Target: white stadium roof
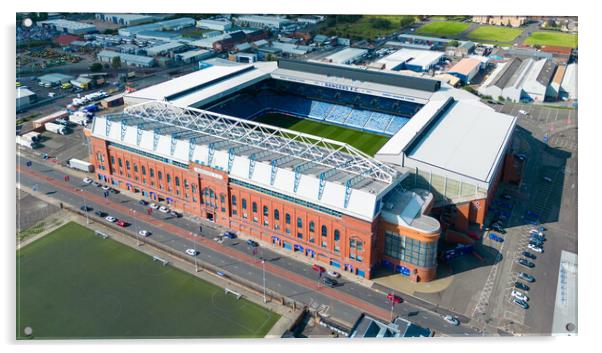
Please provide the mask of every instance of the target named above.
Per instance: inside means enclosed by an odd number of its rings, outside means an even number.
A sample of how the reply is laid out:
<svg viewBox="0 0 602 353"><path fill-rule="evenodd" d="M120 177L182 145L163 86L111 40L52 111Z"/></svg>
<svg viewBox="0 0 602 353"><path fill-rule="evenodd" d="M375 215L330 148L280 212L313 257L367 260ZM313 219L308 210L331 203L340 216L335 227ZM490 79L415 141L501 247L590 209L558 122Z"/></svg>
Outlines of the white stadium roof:
<svg viewBox="0 0 602 353"><path fill-rule="evenodd" d="M228 171L231 178L331 208L336 211L370 221L374 218L377 199L400 182L406 176L399 170L374 159L346 144L293 131L197 109L177 107L169 103L155 101L127 107L122 114L115 114L95 117L92 128L92 134L108 141L153 154L181 163L187 164L191 161Z"/></svg>

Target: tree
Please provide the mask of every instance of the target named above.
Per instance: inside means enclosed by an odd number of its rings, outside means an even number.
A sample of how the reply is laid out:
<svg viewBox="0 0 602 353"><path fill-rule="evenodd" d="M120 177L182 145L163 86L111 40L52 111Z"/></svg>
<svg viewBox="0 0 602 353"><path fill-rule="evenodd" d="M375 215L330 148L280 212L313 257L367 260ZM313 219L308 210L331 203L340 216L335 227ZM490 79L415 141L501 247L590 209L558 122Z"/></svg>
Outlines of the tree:
<svg viewBox="0 0 602 353"><path fill-rule="evenodd" d="M111 65L113 69L117 69L121 67L122 64L121 59L119 56L114 56L112 60Z"/></svg>
<svg viewBox="0 0 602 353"><path fill-rule="evenodd" d="M375 18L370 18L369 21L372 27L376 29L384 29L384 30L388 29L392 27L392 25L390 21L386 19L377 17Z"/></svg>
<svg viewBox="0 0 602 353"><path fill-rule="evenodd" d="M102 70L103 69L103 65L100 63L93 63L89 68L91 72L98 72Z"/></svg>
<svg viewBox="0 0 602 353"><path fill-rule="evenodd" d="M459 42L456 40L452 40L445 46L448 47L457 47L459 46Z"/></svg>
<svg viewBox="0 0 602 353"><path fill-rule="evenodd" d="M499 96L498 99L498 101L502 101L501 102L505 101L505 98L503 96Z"/></svg>

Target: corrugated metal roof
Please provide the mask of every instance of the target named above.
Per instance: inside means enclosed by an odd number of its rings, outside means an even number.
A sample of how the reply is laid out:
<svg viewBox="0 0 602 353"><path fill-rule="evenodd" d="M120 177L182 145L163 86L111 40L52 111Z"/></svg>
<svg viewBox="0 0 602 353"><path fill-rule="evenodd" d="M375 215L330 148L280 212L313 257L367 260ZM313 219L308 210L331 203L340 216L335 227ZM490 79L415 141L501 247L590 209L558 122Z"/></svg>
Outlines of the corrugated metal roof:
<svg viewBox="0 0 602 353"><path fill-rule="evenodd" d="M549 60L546 60L541 70L538 75L536 80L541 84L545 86L549 85L556 70L557 65L551 60L547 59Z"/></svg>
<svg viewBox="0 0 602 353"><path fill-rule="evenodd" d="M480 66L482 64L479 60L471 58L464 58L454 65L449 71L450 73L452 72L464 75L467 75L471 73L475 68Z"/></svg>

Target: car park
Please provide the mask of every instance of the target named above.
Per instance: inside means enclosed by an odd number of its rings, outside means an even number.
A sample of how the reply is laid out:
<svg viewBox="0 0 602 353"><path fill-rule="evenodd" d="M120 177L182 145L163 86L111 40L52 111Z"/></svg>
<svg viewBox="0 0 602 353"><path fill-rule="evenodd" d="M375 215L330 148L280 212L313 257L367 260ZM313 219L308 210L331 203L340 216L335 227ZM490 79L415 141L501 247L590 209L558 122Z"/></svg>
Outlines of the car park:
<svg viewBox="0 0 602 353"><path fill-rule="evenodd" d="M112 223L116 221L117 219L115 217L111 216L107 216L106 218L105 216L105 220Z"/></svg>
<svg viewBox="0 0 602 353"><path fill-rule="evenodd" d="M535 267L535 264L532 262L528 260L522 258L517 260L517 263L528 268L532 268Z"/></svg>
<svg viewBox="0 0 602 353"><path fill-rule="evenodd" d="M539 253L543 253L543 248L540 247L533 244L528 244L528 249L529 249L535 252Z"/></svg>
<svg viewBox="0 0 602 353"><path fill-rule="evenodd" d="M93 180L90 178L87 177L83 179L83 181L85 184L89 184L92 183Z"/></svg>
<svg viewBox="0 0 602 353"><path fill-rule="evenodd" d="M231 239L235 239L237 237L235 233L230 231L227 231L223 233L223 237Z"/></svg>
<svg viewBox="0 0 602 353"><path fill-rule="evenodd" d="M452 325L457 326L460 324L459 320L455 317L451 315L447 315L443 317L444 321Z"/></svg>
<svg viewBox="0 0 602 353"><path fill-rule="evenodd" d="M152 209L156 209L155 210L159 208L159 205L155 204L156 203L152 203L148 206Z"/></svg>
<svg viewBox="0 0 602 353"><path fill-rule="evenodd" d="M92 208L88 206L84 205L83 204L80 208L80 210L82 210L84 212L88 212L92 210Z"/></svg>
<svg viewBox="0 0 602 353"><path fill-rule="evenodd" d="M530 299L523 293L517 290L513 290L512 289L511 296L520 300L527 301Z"/></svg>
<svg viewBox="0 0 602 353"><path fill-rule="evenodd" d="M96 210L98 211L95 211L95 214L98 216L103 218L107 216L108 215L104 212L100 210Z"/></svg>
<svg viewBox="0 0 602 353"><path fill-rule="evenodd" d="M194 249L190 249L190 248L185 250L186 254L187 254L191 256L196 256L198 253L198 251Z"/></svg>
<svg viewBox="0 0 602 353"><path fill-rule="evenodd" d="M527 285L517 281L514 286L516 287L514 288L520 289L526 291L528 291L530 289Z"/></svg>
<svg viewBox="0 0 602 353"><path fill-rule="evenodd" d="M533 254L527 251L523 251L522 254L524 256L527 258L534 259L532 260L536 259L536 256Z"/></svg>
<svg viewBox="0 0 602 353"><path fill-rule="evenodd" d="M141 230L137 233L140 235L144 237L147 237L148 236L152 234L148 231L146 230Z"/></svg>
<svg viewBox="0 0 602 353"><path fill-rule="evenodd" d="M160 212L165 213L169 213L169 211L170 211L168 207L164 206L160 206L159 209Z"/></svg>
<svg viewBox="0 0 602 353"><path fill-rule="evenodd" d="M529 307L528 303L527 303L524 301L517 298L513 298L512 302L524 309L528 309Z"/></svg>
<svg viewBox="0 0 602 353"><path fill-rule="evenodd" d="M124 221L122 220L118 220L117 219L116 224L121 227L126 227L127 225L128 224Z"/></svg>
<svg viewBox="0 0 602 353"><path fill-rule="evenodd" d="M393 293L388 293L387 296L387 300L394 303L400 303L402 302L402 298L398 296Z"/></svg>
<svg viewBox="0 0 602 353"><path fill-rule="evenodd" d="M256 241L249 239L246 241L247 245L248 245L252 247L258 247L259 245Z"/></svg>
<svg viewBox="0 0 602 353"><path fill-rule="evenodd" d="M518 275L519 278L524 280L528 282L534 282L535 280L535 278L531 275L523 272L519 272Z"/></svg>
<svg viewBox="0 0 602 353"><path fill-rule="evenodd" d="M138 201L138 205L139 204L143 206L149 205L148 204L148 202L146 201L141 199L141 200Z"/></svg>
<svg viewBox="0 0 602 353"><path fill-rule="evenodd" d="M330 287L335 287L338 283L337 281L331 278L327 277L322 277L321 280L321 282Z"/></svg>
<svg viewBox="0 0 602 353"><path fill-rule="evenodd" d="M503 242L504 240L503 238L494 233L489 233L489 238L494 241L499 242Z"/></svg>

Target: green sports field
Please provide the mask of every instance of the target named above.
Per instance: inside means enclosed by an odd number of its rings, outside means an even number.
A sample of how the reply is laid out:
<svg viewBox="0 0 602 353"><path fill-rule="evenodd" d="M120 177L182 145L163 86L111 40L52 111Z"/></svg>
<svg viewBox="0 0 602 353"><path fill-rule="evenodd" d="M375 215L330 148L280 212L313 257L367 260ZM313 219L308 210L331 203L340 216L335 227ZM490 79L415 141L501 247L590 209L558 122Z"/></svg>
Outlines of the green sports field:
<svg viewBox="0 0 602 353"><path fill-rule="evenodd" d="M328 124L308 119L301 119L281 114L267 114L255 119L255 121L292 130L334 140L348 144L369 155L372 156L390 139L388 137L349 128L345 128L337 125Z"/></svg>
<svg viewBox="0 0 602 353"><path fill-rule="evenodd" d="M35 339L100 338L241 338L264 337L278 319L278 315L244 299L238 300L232 295L224 295L224 290L171 266L163 266L146 255L113 240L97 237L88 229L74 223L70 223L20 250L17 255L17 339L24 339L23 329L28 326L33 329L33 335Z"/></svg>
<svg viewBox="0 0 602 353"><path fill-rule="evenodd" d="M524 44L531 45L543 45L558 46L565 47L576 48L578 43L578 37L576 34L572 34L556 32L533 32L524 42Z"/></svg>
<svg viewBox="0 0 602 353"><path fill-rule="evenodd" d="M511 42L522 33L522 29L511 28L498 26L481 26L467 34L469 38L476 41L480 41Z"/></svg>
<svg viewBox="0 0 602 353"><path fill-rule="evenodd" d="M469 23L458 22L452 21L442 21L438 22L434 22L428 23L416 30L417 33L441 36L454 36L464 31L470 27Z"/></svg>

